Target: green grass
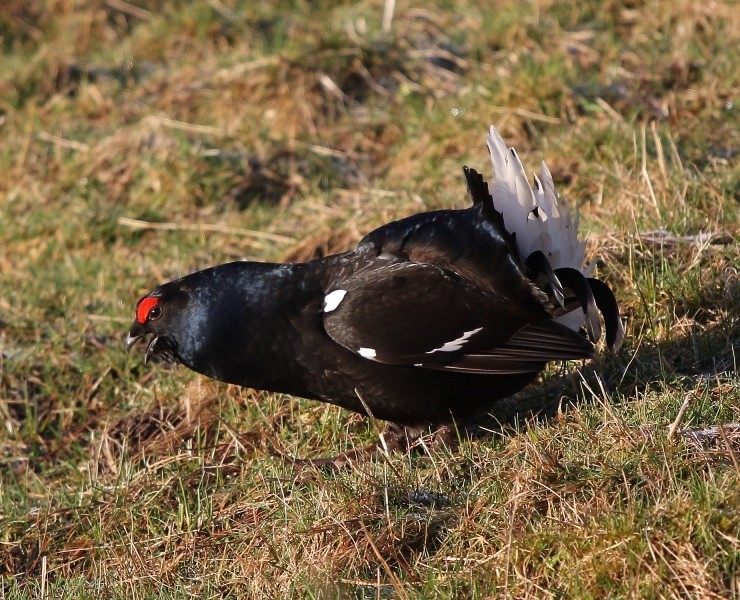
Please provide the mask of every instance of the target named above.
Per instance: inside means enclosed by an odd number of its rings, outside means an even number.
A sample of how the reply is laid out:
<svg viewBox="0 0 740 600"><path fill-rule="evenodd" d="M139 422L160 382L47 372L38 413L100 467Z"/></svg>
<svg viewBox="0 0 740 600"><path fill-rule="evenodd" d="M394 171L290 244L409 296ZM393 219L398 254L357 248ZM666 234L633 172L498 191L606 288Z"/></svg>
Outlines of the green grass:
<svg viewBox="0 0 740 600"><path fill-rule="evenodd" d="M733 2L443 2L423 11L399 2L390 33L381 31L383 3L281 2L275 7L236 0L101 2L13 0L0 7L0 561L0 594L3 598L380 597L740 598L740 437L731 427L697 441L681 432L740 422L740 170L738 166L740 26ZM123 350L136 299L159 282L229 259L300 260L347 248L375 226L419 210L466 205L461 165L488 171L483 135L494 122L531 171L545 158L561 192L578 204L591 255L619 298L627 322L625 348L587 365L556 366L510 405L523 408L518 427L452 450L434 446L416 455L374 459L345 472L296 471L274 455L273 448L298 456L330 455L373 440L376 426L334 407L221 385ZM526 407L551 409L548 420L527 420ZM667 432L685 402L685 412L674 437Z"/></svg>

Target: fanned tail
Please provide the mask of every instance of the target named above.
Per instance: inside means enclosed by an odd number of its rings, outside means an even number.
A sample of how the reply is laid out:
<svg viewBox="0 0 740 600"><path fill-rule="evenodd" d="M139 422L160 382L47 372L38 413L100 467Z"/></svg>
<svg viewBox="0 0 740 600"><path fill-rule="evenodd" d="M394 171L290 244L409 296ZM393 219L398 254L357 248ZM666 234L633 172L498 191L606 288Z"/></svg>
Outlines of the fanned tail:
<svg viewBox="0 0 740 600"><path fill-rule="evenodd" d="M575 331L585 327L591 341L596 342L601 337L600 312L604 319L607 347L616 351L621 345L624 335L617 302L610 288L600 280L588 277L592 267L585 265L585 242L578 240L578 218L577 206L573 217L566 202L559 203L551 173L543 161L540 176L534 175L535 189L529 184L523 167L515 150L507 146L496 129L491 125L487 138L493 172L493 181L488 186L495 210L502 214L506 229L514 238L518 253L529 272L530 277L549 293L553 301L553 312L556 321Z"/></svg>
<svg viewBox="0 0 740 600"><path fill-rule="evenodd" d="M543 252L553 269L568 267L584 271L585 243L579 241L577 236L578 214L572 217L567 203L559 204L552 176L546 164L542 163L540 177L534 176L535 186L534 190L527 180L523 166L515 150L508 148L496 129L491 125L487 139L493 170L493 182L489 186L495 208L503 214L508 232L515 234L520 255L525 258L537 250Z"/></svg>

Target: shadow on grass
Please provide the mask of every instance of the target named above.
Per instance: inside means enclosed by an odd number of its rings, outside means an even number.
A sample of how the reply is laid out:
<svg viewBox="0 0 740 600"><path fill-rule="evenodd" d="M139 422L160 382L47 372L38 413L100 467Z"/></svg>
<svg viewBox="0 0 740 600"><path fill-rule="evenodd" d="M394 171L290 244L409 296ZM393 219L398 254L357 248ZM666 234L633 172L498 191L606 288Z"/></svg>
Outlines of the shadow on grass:
<svg viewBox="0 0 740 600"><path fill-rule="evenodd" d="M655 387L673 387L683 389L704 381L732 374L739 369L737 350L740 346L740 310L723 321L702 327L696 326L667 342L653 343L644 340L634 347L623 348L617 356L605 354L574 372L552 374L539 385L534 384L515 396L503 400L488 414L477 421L473 430L475 437L485 437L486 431L493 431L497 434L519 432L529 421L545 422L567 408L595 402L598 397L608 394L611 404L633 401L637 392L643 393Z"/></svg>

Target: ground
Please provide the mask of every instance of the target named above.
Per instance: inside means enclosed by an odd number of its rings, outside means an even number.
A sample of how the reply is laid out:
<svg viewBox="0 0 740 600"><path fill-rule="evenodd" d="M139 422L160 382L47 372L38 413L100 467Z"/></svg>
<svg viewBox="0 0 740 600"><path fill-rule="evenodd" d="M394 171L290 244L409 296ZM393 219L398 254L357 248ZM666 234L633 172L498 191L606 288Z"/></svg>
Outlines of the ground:
<svg viewBox="0 0 740 600"><path fill-rule="evenodd" d="M733 1L441 1L425 8L377 0L255 3L244 0L8 0L0 8L0 472L0 594L4 598L292 597L409 598L559 597L740 598L740 402L740 249L740 118L740 17ZM546 159L560 192L579 208L589 253L622 305L627 335L623 349L587 364L555 365L511 406L546 410L547 418L527 414L484 439L376 458L343 472L297 471L273 451L302 456L330 455L372 441L379 425L327 405L222 385L123 349L136 299L162 281L229 259L301 260L349 248L374 226L422 210L467 205L462 165L488 173L485 130L493 122L532 172Z"/></svg>

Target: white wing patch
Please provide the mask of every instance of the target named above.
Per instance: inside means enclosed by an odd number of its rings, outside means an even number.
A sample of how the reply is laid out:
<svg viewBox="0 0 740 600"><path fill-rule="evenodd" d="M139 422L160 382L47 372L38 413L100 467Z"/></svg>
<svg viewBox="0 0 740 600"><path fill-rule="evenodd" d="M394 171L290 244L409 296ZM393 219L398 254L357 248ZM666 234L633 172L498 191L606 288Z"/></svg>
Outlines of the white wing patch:
<svg viewBox="0 0 740 600"><path fill-rule="evenodd" d="M447 342L440 347L427 352L425 354L431 354L437 352L451 352L459 350L471 337L483 329L482 327L464 332L462 336L454 340Z"/></svg>
<svg viewBox="0 0 740 600"><path fill-rule="evenodd" d="M376 357L376 353L375 349L372 348L360 347L358 351L358 352L362 357L370 359L375 359Z"/></svg>
<svg viewBox="0 0 740 600"><path fill-rule="evenodd" d="M334 311L339 305L343 299L347 292L347 290L338 289L331 292L325 296L324 301L323 312L328 313Z"/></svg>

